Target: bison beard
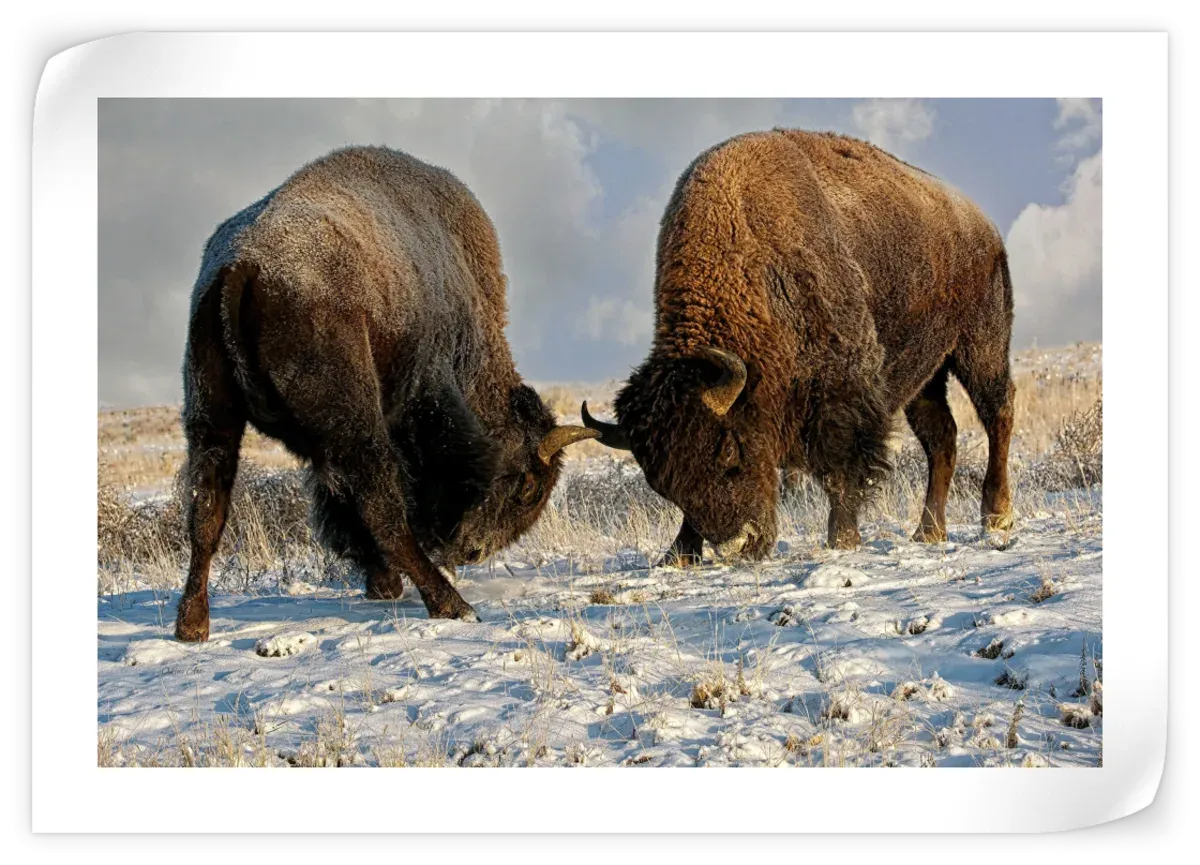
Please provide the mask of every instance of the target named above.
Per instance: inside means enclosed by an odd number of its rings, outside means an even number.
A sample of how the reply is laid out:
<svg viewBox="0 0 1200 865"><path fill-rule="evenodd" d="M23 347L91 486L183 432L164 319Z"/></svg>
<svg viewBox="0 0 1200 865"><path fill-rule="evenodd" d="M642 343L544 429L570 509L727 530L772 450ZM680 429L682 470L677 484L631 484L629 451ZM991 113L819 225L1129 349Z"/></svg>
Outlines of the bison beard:
<svg viewBox="0 0 1200 865"><path fill-rule="evenodd" d="M191 551L187 583L177 611L176 636L188 642L209 638L208 575L226 521L241 441L247 422L279 441L308 464L315 530L322 541L366 570L368 598L398 599L407 574L416 585L431 617L478 619L439 568L479 559L509 544L535 523L557 479L563 447L599 434L582 427L556 427L551 412L517 374L504 336L506 283L493 226L471 193L448 173L386 148L348 148L305 166L265 198L221 224L207 243L193 295L183 371L188 529Z"/></svg>
<svg viewBox="0 0 1200 865"><path fill-rule="evenodd" d="M720 550L758 559L773 547L780 469L817 476L830 500L828 544L845 549L859 545L858 513L868 493L888 471L887 440L895 414L902 410L927 456L930 479L915 541L945 541L945 506L955 465L956 427L945 397L949 374L963 383L989 436L989 456L980 513L985 531L1010 529L1012 521L1006 462L1013 417L1009 349L1013 304L1005 251L998 231L971 202L939 180L864 142L832 134L776 130L739 136L700 155L680 177L660 225L655 285L656 327L651 352L615 398L616 424L595 421L583 406L584 421L609 446L632 450L652 487L681 508L685 520L664 561L680 565L698 562L705 538Z"/></svg>

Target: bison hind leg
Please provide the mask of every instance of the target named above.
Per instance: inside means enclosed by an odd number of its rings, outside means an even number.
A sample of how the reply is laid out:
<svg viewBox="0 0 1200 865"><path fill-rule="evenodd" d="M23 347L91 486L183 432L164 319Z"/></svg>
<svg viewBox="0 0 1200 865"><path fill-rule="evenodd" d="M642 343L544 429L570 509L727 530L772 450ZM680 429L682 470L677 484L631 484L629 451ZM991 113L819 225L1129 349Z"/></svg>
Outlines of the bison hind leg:
<svg viewBox="0 0 1200 865"><path fill-rule="evenodd" d="M928 473L926 497L918 527L913 536L913 541L930 543L947 541L945 510L956 463L957 427L947 401L948 365L942 365L918 395L905 409L906 418L923 449L927 459Z"/></svg>
<svg viewBox="0 0 1200 865"><path fill-rule="evenodd" d="M978 306L976 318L971 327L963 333L951 357L952 371L963 385L988 436L988 463L982 491L981 519L984 532L1009 532L1013 524L1012 500L1008 480L1008 454L1014 422L1014 394L1009 355L1013 317L1013 293L1006 255L1002 252L996 260L992 276L992 285L985 302Z"/></svg>

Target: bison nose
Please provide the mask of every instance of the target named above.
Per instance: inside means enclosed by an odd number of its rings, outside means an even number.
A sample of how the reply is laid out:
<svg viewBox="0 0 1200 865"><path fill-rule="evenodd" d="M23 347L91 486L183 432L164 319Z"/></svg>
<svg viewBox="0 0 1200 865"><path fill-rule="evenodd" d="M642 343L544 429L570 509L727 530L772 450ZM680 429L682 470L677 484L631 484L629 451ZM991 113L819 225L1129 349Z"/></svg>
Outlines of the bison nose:
<svg viewBox="0 0 1200 865"><path fill-rule="evenodd" d="M735 557L743 551L750 542L758 537L759 531L756 525L751 522L745 522L738 535L728 541L716 546L717 554L723 558L730 558Z"/></svg>

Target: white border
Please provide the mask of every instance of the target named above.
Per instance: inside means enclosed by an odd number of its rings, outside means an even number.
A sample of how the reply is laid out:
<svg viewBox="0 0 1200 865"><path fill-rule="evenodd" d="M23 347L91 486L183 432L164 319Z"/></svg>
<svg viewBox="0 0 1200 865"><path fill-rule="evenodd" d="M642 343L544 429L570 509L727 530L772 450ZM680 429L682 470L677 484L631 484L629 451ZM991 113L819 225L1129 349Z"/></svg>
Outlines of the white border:
<svg viewBox="0 0 1200 865"><path fill-rule="evenodd" d="M1167 550L1160 534L1167 521L1167 71L1165 34L423 34L133 35L90 43L53 57L43 74L34 121L33 230L33 827L35 831L603 831L1037 831L1089 825L1128 815L1151 803L1163 768L1166 728ZM637 774L597 768L571 783L587 790L590 804L556 792L566 780L546 769L494 770L477 774L415 768L390 772L258 772L244 776L254 791L254 808L227 807L240 790L228 771L96 769L93 567L96 350L96 98L108 96L303 97L502 96L710 96L875 97L1090 96L1104 99L1104 309L1106 433L1105 641L1106 703L1104 769L1026 771L995 769L777 772L763 769L659 770ZM720 815L713 814L713 792L722 789Z"/></svg>

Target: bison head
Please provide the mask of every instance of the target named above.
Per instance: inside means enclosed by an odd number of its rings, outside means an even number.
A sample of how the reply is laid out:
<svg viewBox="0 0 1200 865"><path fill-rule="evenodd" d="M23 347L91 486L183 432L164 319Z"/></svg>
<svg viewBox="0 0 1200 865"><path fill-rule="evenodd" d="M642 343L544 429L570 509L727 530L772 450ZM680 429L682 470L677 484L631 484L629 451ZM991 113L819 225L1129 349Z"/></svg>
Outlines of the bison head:
<svg viewBox="0 0 1200 865"><path fill-rule="evenodd" d="M438 484L455 499L439 526L439 536L426 547L442 565L475 563L512 544L537 521L559 477L562 450L573 442L601 436L599 432L579 426L556 426L553 416L533 389L521 384L511 392L506 420L465 447L458 447L452 482Z"/></svg>
<svg viewBox="0 0 1200 865"><path fill-rule="evenodd" d="M590 416L585 403L582 409L585 426L599 432L603 444L632 451L652 489L679 507L691 525L725 557L762 558L772 547L776 534L777 470L779 460L773 435L753 396L761 381L734 352L706 346L689 357L651 358L635 372L615 400L618 424L601 423Z"/></svg>

